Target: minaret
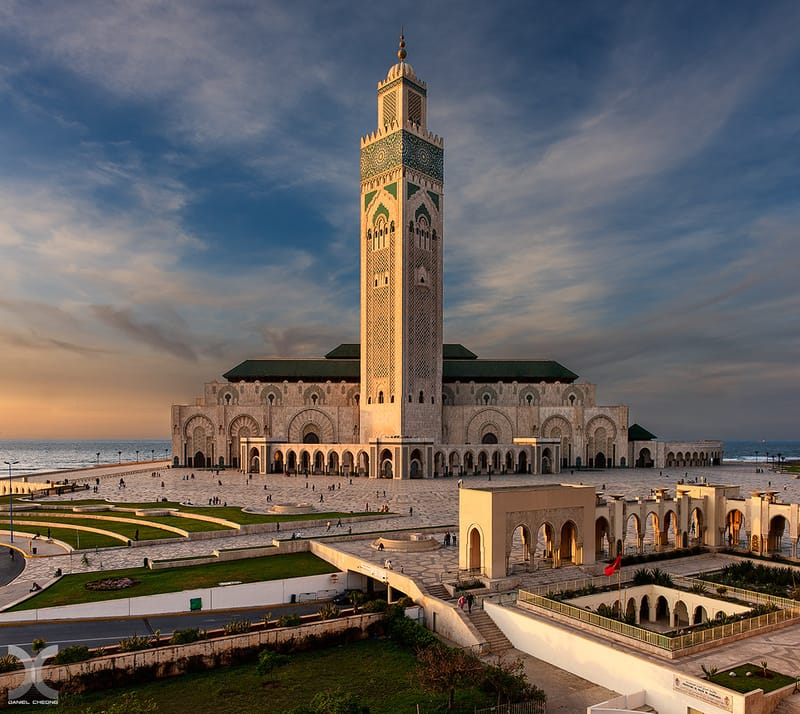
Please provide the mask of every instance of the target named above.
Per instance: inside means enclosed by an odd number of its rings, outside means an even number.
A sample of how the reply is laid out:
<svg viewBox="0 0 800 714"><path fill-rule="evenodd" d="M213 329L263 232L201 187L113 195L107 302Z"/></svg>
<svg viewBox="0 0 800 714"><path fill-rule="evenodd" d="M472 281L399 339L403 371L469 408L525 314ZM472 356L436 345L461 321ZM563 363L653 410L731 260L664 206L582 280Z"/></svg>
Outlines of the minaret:
<svg viewBox="0 0 800 714"><path fill-rule="evenodd" d="M441 442L442 327L443 139L427 131L427 89L406 60L405 40L401 34L398 62L389 69L386 79L378 84L378 130L361 139L361 357L360 429L362 443L392 442L391 475L405 478L412 472L431 475L433 466L417 454L417 465L412 464L411 449L396 448L399 443ZM372 449L379 463L369 463L372 475L387 472L379 451Z"/></svg>

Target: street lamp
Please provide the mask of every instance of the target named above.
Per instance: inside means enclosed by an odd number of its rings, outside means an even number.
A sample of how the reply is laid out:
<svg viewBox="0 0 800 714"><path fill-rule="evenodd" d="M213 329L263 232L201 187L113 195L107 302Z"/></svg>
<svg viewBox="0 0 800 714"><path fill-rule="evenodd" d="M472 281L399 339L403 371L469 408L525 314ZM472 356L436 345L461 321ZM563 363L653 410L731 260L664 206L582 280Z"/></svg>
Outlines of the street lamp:
<svg viewBox="0 0 800 714"><path fill-rule="evenodd" d="M154 449L151 449L151 460L154 461Z"/></svg>
<svg viewBox="0 0 800 714"><path fill-rule="evenodd" d="M20 463L17 461L3 461L8 467L9 477L9 497L10 529L10 541L14 543L13 520L13 498L12 475L12 465Z"/></svg>
<svg viewBox="0 0 800 714"><path fill-rule="evenodd" d="M139 458L139 450L136 450L136 460L138 464Z"/></svg>
<svg viewBox="0 0 800 714"><path fill-rule="evenodd" d="M99 464L100 452L96 452L97 462L97 466L99 466Z"/></svg>
<svg viewBox="0 0 800 714"><path fill-rule="evenodd" d="M119 465L120 463L121 465L121 450L118 450Z"/></svg>
<svg viewBox="0 0 800 714"><path fill-rule="evenodd" d="M169 447L165 448L165 460L169 460L168 455Z"/></svg>

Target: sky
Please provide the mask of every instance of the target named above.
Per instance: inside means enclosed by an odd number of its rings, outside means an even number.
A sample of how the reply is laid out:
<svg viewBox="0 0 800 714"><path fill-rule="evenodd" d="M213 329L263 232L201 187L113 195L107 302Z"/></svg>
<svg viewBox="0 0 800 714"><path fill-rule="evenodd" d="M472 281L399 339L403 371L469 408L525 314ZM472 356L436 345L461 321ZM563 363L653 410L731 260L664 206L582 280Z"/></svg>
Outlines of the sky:
<svg viewBox="0 0 800 714"><path fill-rule="evenodd" d="M597 386L599 404L629 404L631 418L662 438L797 439L800 352L800 2L616 2L436 2L415 4L302 1L0 0L0 438L104 438L169 437L171 403L193 403L205 384L247 358L323 355L339 343L359 341L359 139L377 126L376 86L394 62L402 24L410 62L428 87L428 129L445 138L444 337L488 358L554 359Z"/></svg>

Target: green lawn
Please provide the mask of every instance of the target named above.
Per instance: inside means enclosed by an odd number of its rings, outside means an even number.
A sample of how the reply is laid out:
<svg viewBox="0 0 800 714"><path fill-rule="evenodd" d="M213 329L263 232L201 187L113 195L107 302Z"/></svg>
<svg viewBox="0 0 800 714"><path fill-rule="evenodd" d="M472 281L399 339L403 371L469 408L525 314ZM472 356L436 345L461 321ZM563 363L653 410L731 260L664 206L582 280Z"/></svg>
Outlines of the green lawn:
<svg viewBox="0 0 800 714"><path fill-rule="evenodd" d="M116 502L110 503L102 500L89 499L80 501L48 502L47 506L57 503L65 505L99 505L104 504L130 509L143 509L176 508L187 514L196 514L220 518L243 525L262 523L288 522L323 519L335 520L347 517L360 517L379 514L375 512L316 512L305 514L265 514L244 512L240 506L189 506L170 501L164 502ZM126 517L133 517L132 513Z"/></svg>
<svg viewBox="0 0 800 714"><path fill-rule="evenodd" d="M84 518L80 516L56 516L46 513L42 513L13 519L22 525L29 521L45 521L57 526L61 524L96 528L119 534L130 540L136 540L138 530L138 540L145 540L171 538L177 538L181 536L173 532L153 526L149 526L117 520L112 521ZM45 534L45 528L38 526L29 527ZM8 521L0 520L0 524Z"/></svg>
<svg viewBox="0 0 800 714"><path fill-rule="evenodd" d="M177 516L162 516L152 517L148 516L143 518L154 523L160 523L180 528L190 532L195 532L221 530L234 530L232 526L223 525L193 518L185 518Z"/></svg>
<svg viewBox="0 0 800 714"><path fill-rule="evenodd" d="M372 714L408 714L415 711L418 703L420 712L444 711L445 695L428 695L419 689L412 678L417 663L414 654L386 640L366 640L343 646L289 655L289 664L274 671L274 682L258 675L255 663L223 668L161 680L129 688L92 693L79 697L62 695L59 711L87 713L101 712L127 692L136 692L139 698L156 702L161 713L190 711L194 714L216 714L220 712L242 712L265 713L286 712L299 705L308 703L315 693L328 690L355 693ZM457 692L456 705L459 711L473 711L475 706L484 707L492 704L492 699L475 689Z"/></svg>
<svg viewBox="0 0 800 714"><path fill-rule="evenodd" d="M766 693L796 683L794 678L767 669L768 677L764 677L762 667L749 663L732 669L727 669L711 677L710 681L738 692L745 693L761 688ZM751 676L747 677L747 672L751 672ZM731 676L732 671L736 676Z"/></svg>
<svg viewBox="0 0 800 714"><path fill-rule="evenodd" d="M275 580L337 572L337 568L309 553L297 553L160 570L150 570L144 567L67 575L45 590L11 609L13 611L156 594L216 586L221 582L231 581L254 582ZM135 587L119 591L98 592L84 589L85 583L102 578L119 577L131 577L142 581Z"/></svg>
<svg viewBox="0 0 800 714"><path fill-rule="evenodd" d="M68 544L77 549L117 547L126 545L123 541L101 534L77 530L73 528L63 527L50 527L50 533L52 538ZM37 526L26 526L24 521L14 518L15 530L34 534L38 532L44 537L47 533L47 527Z"/></svg>

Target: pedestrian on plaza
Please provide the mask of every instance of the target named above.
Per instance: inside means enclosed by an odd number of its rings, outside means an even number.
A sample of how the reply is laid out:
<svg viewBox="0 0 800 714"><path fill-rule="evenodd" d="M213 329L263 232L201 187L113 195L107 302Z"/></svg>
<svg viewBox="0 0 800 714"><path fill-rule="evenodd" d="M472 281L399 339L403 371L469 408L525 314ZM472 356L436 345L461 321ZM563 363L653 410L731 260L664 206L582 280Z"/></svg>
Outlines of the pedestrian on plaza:
<svg viewBox="0 0 800 714"><path fill-rule="evenodd" d="M466 602L465 598L462 594L458 599L457 603L458 607L462 610L463 610Z"/></svg>
<svg viewBox="0 0 800 714"><path fill-rule="evenodd" d="M413 516L413 507L412 505L409 509L409 516Z"/></svg>
<svg viewBox="0 0 800 714"><path fill-rule="evenodd" d="M330 531L331 527L331 522L332 521L328 520L326 526L326 531Z"/></svg>
<svg viewBox="0 0 800 714"><path fill-rule="evenodd" d="M457 538L456 534L454 532L451 537L451 542L452 546L456 546Z"/></svg>
<svg viewBox="0 0 800 714"><path fill-rule="evenodd" d="M472 614L471 613L472 607L474 603L475 599L474 593L468 593L466 597L466 602L468 610L468 613Z"/></svg>

